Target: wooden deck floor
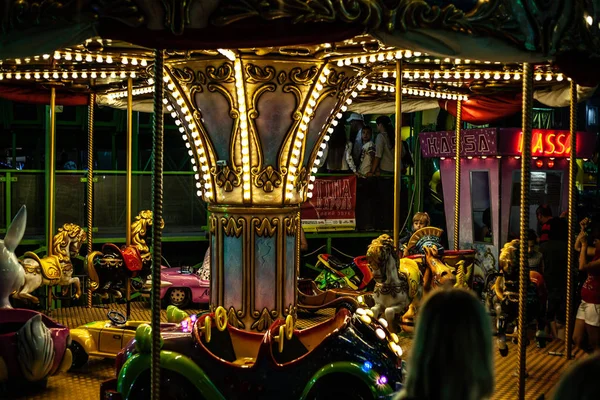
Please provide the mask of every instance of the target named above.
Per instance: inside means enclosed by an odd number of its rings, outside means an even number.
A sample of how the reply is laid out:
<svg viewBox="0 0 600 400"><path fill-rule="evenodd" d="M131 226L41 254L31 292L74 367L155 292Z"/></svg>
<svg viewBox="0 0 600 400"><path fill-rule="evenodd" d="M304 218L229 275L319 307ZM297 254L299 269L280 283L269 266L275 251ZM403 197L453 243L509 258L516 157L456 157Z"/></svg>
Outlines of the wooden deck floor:
<svg viewBox="0 0 600 400"><path fill-rule="evenodd" d="M14 394L0 398L42 400L75 400L99 398L99 386L102 381L112 378L114 365L113 360L106 360L92 357L88 365L81 370L60 375L50 378L46 391ZM547 400L560 375L574 362L565 358L548 355L548 351L563 352L563 342L551 341L545 349L538 349L533 340L527 348L527 368L529 376L526 382L526 400L538 400L543 394ZM496 388L493 400L510 400L517 399L517 378L514 374L516 370L517 350L516 345L510 344L508 356L503 358L497 355L495 360ZM112 304L99 308L72 307L53 310L52 318L71 328L96 320L105 320L108 311L115 310L125 313L125 304ZM323 310L315 314L301 313L297 325L300 330L325 320L333 315L333 310ZM132 302L130 320L150 320L150 310L145 302ZM400 340L408 360L410 357L411 338L405 337ZM161 316L166 322L166 311L162 309ZM188 309L189 313L199 312L201 309ZM581 357L581 352L574 352L575 359Z"/></svg>

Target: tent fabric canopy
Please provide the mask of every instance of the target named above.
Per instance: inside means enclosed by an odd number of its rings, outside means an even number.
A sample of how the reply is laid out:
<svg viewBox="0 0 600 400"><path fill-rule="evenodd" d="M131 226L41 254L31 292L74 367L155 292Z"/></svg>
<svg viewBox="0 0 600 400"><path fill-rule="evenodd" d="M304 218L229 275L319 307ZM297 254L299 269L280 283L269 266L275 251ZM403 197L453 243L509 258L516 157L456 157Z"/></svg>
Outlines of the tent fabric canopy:
<svg viewBox="0 0 600 400"><path fill-rule="evenodd" d="M462 104L462 120L474 124L483 124L492 122L514 114L521 110L521 93L490 96L474 96ZM553 107L565 107L570 105L570 90L568 84L554 86L551 90L534 90L534 99L546 106ZM432 109L443 108L451 114L456 116L456 101L450 100L436 100L432 99L422 100L408 99L404 98L402 104L402 112L407 113ZM395 110L395 103L392 96L384 101L370 101L354 103L348 108L352 111L364 114L393 114ZM590 98L598 87L589 87L577 86L578 101L582 102Z"/></svg>

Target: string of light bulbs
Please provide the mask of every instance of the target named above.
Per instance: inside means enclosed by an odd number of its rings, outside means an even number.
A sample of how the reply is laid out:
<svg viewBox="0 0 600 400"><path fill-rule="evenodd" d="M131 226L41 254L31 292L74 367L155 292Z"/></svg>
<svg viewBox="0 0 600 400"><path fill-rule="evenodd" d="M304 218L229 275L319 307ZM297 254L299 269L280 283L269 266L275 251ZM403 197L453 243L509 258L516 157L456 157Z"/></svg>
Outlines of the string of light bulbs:
<svg viewBox="0 0 600 400"><path fill-rule="evenodd" d="M461 93L455 93L440 91L418 88L402 87L402 94L414 96L427 97L443 99L456 100L467 101L469 96ZM394 93L395 91L395 87L391 85L383 84L378 84L372 83L369 89L376 91L380 91Z"/></svg>
<svg viewBox="0 0 600 400"><path fill-rule="evenodd" d="M522 72L518 71L497 71L489 70L483 71L477 70L473 71L467 70L456 71L444 70L431 70L405 69L403 75L403 79L460 79L511 80L509 79L517 80L521 79ZM551 81L555 80L559 82L563 81L565 78L563 73L558 73L547 71L545 72L537 72L534 74L535 80L540 81L542 80ZM390 72L385 70L380 73L383 78L396 77L396 71Z"/></svg>
<svg viewBox="0 0 600 400"><path fill-rule="evenodd" d="M165 95L163 101L178 127L187 148L194 173L194 177L196 181L197 195L204 198L207 202L214 198L213 189L213 183L209 171L208 158L201 141L197 126L194 122L192 114L190 109L186 103L184 98L172 80L168 73L164 73L163 79L166 85L166 89L174 101L173 105ZM196 164L194 153L191 148L192 144L195 147L199 162L200 170ZM186 132L186 127L193 142L194 143L190 143L188 135ZM199 175L202 174L203 186ZM149 84L154 81L149 80Z"/></svg>
<svg viewBox="0 0 600 400"><path fill-rule="evenodd" d="M111 71L101 70L65 71L47 70L42 71L36 71L0 72L0 80L20 80L22 79L27 80L34 79L38 80L45 79L87 79L89 78L94 79L98 78L105 79L115 79L119 78L124 79L129 77L136 78L139 74L135 71L115 70Z"/></svg>

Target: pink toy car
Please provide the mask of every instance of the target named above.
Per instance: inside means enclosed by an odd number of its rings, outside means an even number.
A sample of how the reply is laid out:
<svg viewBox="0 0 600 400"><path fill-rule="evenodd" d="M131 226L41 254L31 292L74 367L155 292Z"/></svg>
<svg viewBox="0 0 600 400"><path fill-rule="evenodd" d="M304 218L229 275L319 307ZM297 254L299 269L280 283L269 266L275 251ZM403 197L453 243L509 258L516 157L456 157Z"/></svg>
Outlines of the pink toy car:
<svg viewBox="0 0 600 400"><path fill-rule="evenodd" d="M210 281L207 276L204 276L204 269L202 268L196 271L189 267L163 267L161 271L161 284L160 297L166 305L173 305L180 308L184 308L191 303L209 303L210 299ZM148 280L143 290L145 295L149 296L152 281Z"/></svg>
<svg viewBox="0 0 600 400"><path fill-rule="evenodd" d="M6 383L10 387L23 385L27 386L36 381L37 385L45 386L48 377L68 370L72 362L72 354L68 347L71 343L69 329L57 323L43 314L28 309L0 309L0 383Z"/></svg>

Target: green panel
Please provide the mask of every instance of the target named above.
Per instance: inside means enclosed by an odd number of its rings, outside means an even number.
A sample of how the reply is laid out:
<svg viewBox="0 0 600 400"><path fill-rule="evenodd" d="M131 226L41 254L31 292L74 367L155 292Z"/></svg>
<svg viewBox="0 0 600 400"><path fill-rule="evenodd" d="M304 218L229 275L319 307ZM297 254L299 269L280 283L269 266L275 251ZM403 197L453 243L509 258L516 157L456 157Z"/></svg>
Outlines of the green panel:
<svg viewBox="0 0 600 400"><path fill-rule="evenodd" d="M20 171L12 173L18 180L11 183L11 216L15 216L22 205L26 205L28 217L27 220L27 226L25 234L25 239L32 239L32 236L44 235L45 219L45 200L46 196L45 183L45 177L43 173L24 173Z"/></svg>
<svg viewBox="0 0 600 400"><path fill-rule="evenodd" d="M86 184L81 182L81 174L57 174L55 180L56 189L55 204L55 213L56 229L66 223L74 223L80 226L86 226Z"/></svg>
<svg viewBox="0 0 600 400"><path fill-rule="evenodd" d="M7 220L10 220L10 215L6 215L11 211L6 209L7 204L6 199L7 198L6 191L5 173L0 173L0 233L5 233L5 228L7 228Z"/></svg>

